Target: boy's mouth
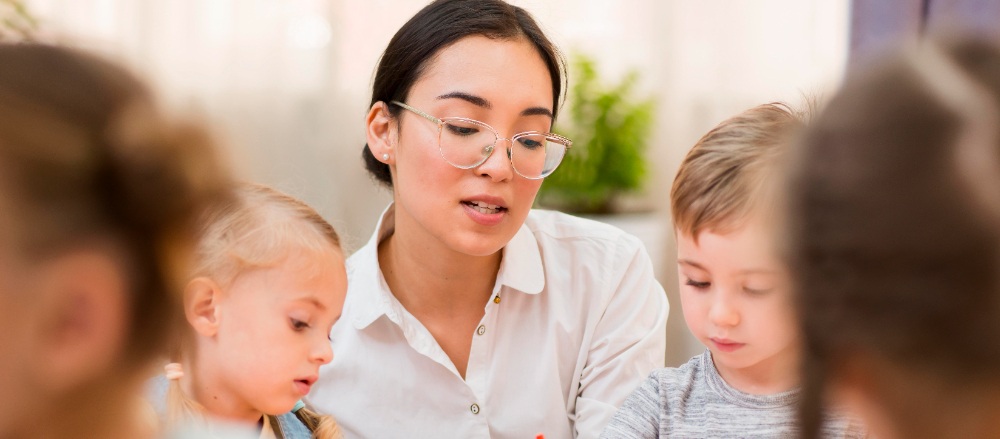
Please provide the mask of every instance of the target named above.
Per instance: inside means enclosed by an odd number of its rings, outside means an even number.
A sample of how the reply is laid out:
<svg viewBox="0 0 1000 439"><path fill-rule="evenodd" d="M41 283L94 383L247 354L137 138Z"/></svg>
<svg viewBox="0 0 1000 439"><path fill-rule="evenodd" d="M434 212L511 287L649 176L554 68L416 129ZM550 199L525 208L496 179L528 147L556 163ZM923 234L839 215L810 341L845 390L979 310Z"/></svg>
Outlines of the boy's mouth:
<svg viewBox="0 0 1000 439"><path fill-rule="evenodd" d="M722 338L711 338L709 339L714 347L720 351L725 352L732 352L742 348L745 344Z"/></svg>

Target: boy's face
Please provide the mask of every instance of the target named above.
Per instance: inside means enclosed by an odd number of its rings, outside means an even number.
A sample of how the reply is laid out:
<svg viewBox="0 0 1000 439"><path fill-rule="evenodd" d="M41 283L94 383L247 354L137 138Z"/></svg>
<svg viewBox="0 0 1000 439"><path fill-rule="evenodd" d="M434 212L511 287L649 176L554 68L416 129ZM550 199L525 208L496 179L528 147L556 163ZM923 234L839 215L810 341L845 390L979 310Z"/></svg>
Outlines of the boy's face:
<svg viewBox="0 0 1000 439"><path fill-rule="evenodd" d="M711 350L716 367L730 385L748 393L775 393L794 383L798 358L797 331L791 301L790 279L786 268L777 257L770 229L753 222L727 233L701 232L697 240L678 232L678 265L682 310L689 329L704 344Z"/></svg>

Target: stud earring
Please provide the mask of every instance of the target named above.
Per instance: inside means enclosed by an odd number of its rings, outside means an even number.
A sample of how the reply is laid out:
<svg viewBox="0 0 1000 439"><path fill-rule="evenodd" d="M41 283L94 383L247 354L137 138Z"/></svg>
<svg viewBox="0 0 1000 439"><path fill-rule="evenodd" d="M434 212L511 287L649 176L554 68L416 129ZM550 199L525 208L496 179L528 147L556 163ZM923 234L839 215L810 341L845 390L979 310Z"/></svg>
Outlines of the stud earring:
<svg viewBox="0 0 1000 439"><path fill-rule="evenodd" d="M382 156L383 161L387 161L389 158L389 154L387 153L383 153Z"/></svg>

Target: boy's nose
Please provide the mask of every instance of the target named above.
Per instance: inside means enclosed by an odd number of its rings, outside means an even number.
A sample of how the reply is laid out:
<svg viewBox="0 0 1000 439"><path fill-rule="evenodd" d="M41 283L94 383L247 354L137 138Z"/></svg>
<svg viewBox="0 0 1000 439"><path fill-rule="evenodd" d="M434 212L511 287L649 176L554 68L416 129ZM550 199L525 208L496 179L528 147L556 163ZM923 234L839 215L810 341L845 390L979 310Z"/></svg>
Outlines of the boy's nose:
<svg viewBox="0 0 1000 439"><path fill-rule="evenodd" d="M740 317L738 309L732 302L730 298L720 297L713 301L713 303L709 313L709 317L713 324L720 326L729 326L729 327L738 325L740 321Z"/></svg>

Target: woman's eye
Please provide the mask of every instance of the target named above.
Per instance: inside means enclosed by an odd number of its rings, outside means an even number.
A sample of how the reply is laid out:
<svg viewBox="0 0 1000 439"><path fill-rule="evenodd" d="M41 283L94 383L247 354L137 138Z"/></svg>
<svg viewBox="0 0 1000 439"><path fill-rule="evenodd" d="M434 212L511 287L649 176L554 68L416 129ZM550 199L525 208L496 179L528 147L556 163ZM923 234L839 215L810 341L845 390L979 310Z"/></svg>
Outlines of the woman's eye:
<svg viewBox="0 0 1000 439"><path fill-rule="evenodd" d="M461 136L467 136L472 135L478 133L479 130L473 127L469 127L456 125L452 124L446 124L446 128L453 134Z"/></svg>
<svg viewBox="0 0 1000 439"><path fill-rule="evenodd" d="M528 149L535 149L540 148L543 144L542 142L529 138L522 138L517 140L521 145Z"/></svg>
<svg viewBox="0 0 1000 439"><path fill-rule="evenodd" d="M693 287L697 289L706 289L711 286L711 282L701 282L690 279L686 280L686 285Z"/></svg>
<svg viewBox="0 0 1000 439"><path fill-rule="evenodd" d="M310 326L309 324L300 320L294 319L290 319L291 326L292 326L294 330L299 331L309 328Z"/></svg>

